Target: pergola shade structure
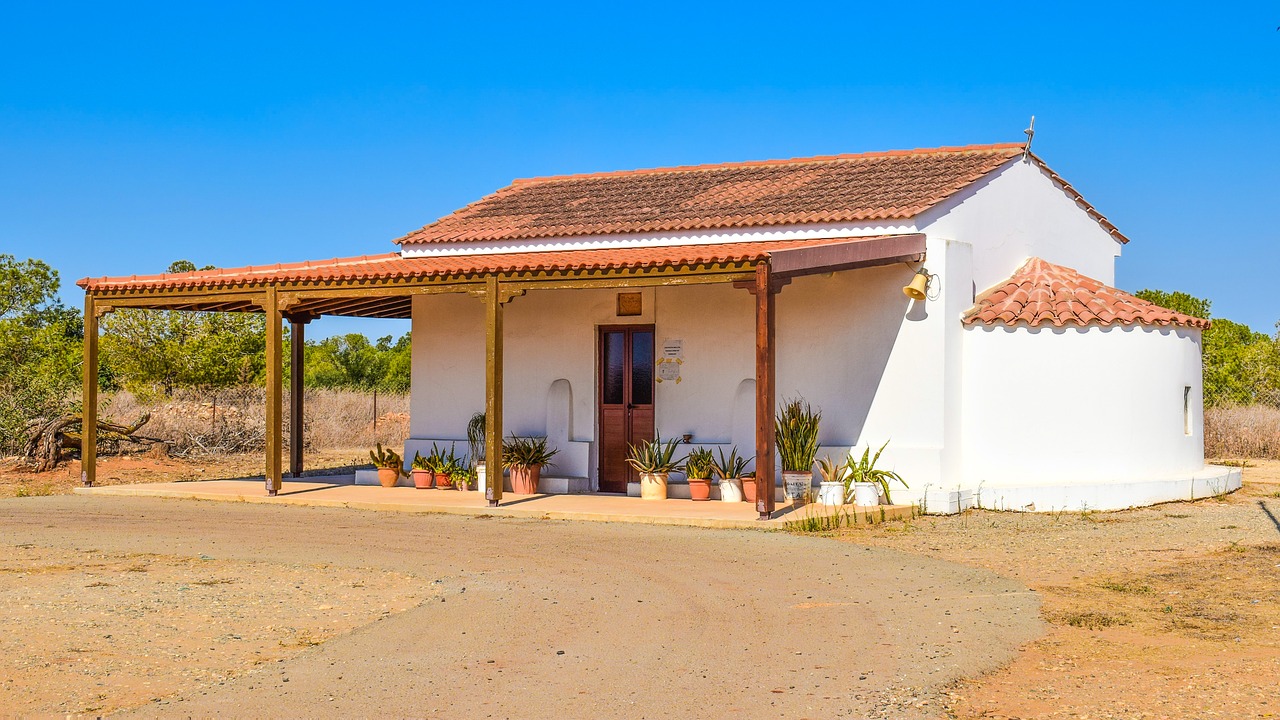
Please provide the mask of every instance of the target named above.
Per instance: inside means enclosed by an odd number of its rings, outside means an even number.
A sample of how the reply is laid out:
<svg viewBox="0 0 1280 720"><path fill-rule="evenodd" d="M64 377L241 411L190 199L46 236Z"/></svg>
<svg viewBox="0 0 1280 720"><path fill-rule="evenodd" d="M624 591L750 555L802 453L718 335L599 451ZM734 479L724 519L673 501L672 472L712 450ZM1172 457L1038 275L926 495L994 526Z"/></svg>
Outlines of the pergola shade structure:
<svg viewBox="0 0 1280 720"><path fill-rule="evenodd" d="M97 390L97 318L117 308L220 312L261 312L267 314L267 414L265 475L268 494L279 490L282 478L282 321L289 320L300 342L305 323L325 315L379 318L409 318L414 295L463 292L486 302L486 404L488 420L486 459L489 468L501 468L503 342L503 305L528 291L551 289L624 288L730 283L755 295L757 504L762 517L773 511L774 296L793 277L919 260L925 256L925 235L913 233L877 236L523 252L477 252L410 257L394 254L161 275L84 279L78 283L85 291L85 432L82 452L85 483L94 482ZM301 342L294 343L290 471L301 471ZM489 503L501 502L502 483L487 483Z"/></svg>

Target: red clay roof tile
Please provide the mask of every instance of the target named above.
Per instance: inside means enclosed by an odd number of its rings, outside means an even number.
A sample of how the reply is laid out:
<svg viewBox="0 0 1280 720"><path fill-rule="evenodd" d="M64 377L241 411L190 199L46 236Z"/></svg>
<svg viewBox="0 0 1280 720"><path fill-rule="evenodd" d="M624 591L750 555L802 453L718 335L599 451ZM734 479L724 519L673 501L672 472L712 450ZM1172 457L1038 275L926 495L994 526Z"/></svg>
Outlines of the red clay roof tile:
<svg viewBox="0 0 1280 720"><path fill-rule="evenodd" d="M978 297L976 305L965 313L963 321L965 325L999 323L1011 325L1021 322L1031 326L1050 324L1056 327L1067 325L1085 326L1094 323L1105 326L1113 324L1175 325L1209 329L1210 321L1175 312L1103 284L1072 269L1032 257L1009 280L988 290Z"/></svg>
<svg viewBox="0 0 1280 720"><path fill-rule="evenodd" d="M523 179L397 240L401 243L493 241L631 233L675 232L797 224L904 219L914 217L1024 153L1021 144L996 144L680 167ZM1073 198L1122 242L1128 241L1072 188L1045 167Z"/></svg>
<svg viewBox="0 0 1280 720"><path fill-rule="evenodd" d="M157 290L193 290L241 286L248 287L288 283L325 283L337 281L360 281L369 282L440 277L468 278L497 273L553 271L600 270L665 267L686 267L745 262L758 262L778 250L875 239L888 236L865 238L840 238L627 248L456 255L406 258L397 253L296 263L194 271L183 273L120 277L84 278L76 284L90 292Z"/></svg>

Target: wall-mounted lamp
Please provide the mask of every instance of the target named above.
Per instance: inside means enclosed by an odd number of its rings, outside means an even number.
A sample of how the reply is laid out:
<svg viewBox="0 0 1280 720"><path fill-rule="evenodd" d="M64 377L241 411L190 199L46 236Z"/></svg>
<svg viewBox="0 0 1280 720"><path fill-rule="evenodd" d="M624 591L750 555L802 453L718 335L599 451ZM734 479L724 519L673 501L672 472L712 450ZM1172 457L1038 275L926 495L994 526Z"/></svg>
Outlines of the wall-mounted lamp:
<svg viewBox="0 0 1280 720"><path fill-rule="evenodd" d="M918 302L926 299L930 283L932 277L923 266L916 273L908 285L902 288L903 293L910 299Z"/></svg>

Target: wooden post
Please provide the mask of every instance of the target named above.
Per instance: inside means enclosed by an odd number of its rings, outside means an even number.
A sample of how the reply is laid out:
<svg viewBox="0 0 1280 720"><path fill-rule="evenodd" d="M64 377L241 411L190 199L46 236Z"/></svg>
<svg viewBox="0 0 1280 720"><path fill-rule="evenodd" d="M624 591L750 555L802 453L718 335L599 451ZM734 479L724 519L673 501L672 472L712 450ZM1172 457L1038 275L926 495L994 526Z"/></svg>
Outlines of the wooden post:
<svg viewBox="0 0 1280 720"><path fill-rule="evenodd" d="M503 489L502 453L503 365L503 301L499 284L496 275L487 279L485 298L486 307L486 498L490 507L497 507L501 501Z"/></svg>
<svg viewBox="0 0 1280 720"><path fill-rule="evenodd" d="M760 520L770 519L775 507L775 477L774 466L775 448L774 415L776 374L775 347L775 291L768 261L762 261L756 268L756 275L753 293L756 304L756 467L756 502Z"/></svg>
<svg viewBox="0 0 1280 720"><path fill-rule="evenodd" d="M276 496L282 483L282 317L279 306L277 288L268 287L264 307L266 318L266 439L265 483L268 496Z"/></svg>
<svg viewBox="0 0 1280 720"><path fill-rule="evenodd" d="M98 318L95 298L86 292L84 306L84 330L82 374L83 383L82 394L81 451L82 483L86 486L92 486L96 479L96 446L97 424L98 382L99 363L98 358Z"/></svg>
<svg viewBox="0 0 1280 720"><path fill-rule="evenodd" d="M304 363L304 331L306 319L290 318L291 337L290 378L290 476L296 479L301 476L303 469L303 459L304 389L303 385Z"/></svg>

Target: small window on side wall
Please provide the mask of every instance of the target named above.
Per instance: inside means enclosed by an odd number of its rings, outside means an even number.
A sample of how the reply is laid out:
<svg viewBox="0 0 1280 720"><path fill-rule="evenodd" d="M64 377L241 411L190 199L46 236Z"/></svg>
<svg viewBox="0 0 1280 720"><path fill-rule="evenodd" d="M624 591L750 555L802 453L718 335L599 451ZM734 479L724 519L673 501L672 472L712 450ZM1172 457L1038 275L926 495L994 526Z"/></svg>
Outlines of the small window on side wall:
<svg viewBox="0 0 1280 720"><path fill-rule="evenodd" d="M1188 436L1192 435L1191 390L1192 392L1192 386L1184 386L1183 395L1183 408L1184 434Z"/></svg>

